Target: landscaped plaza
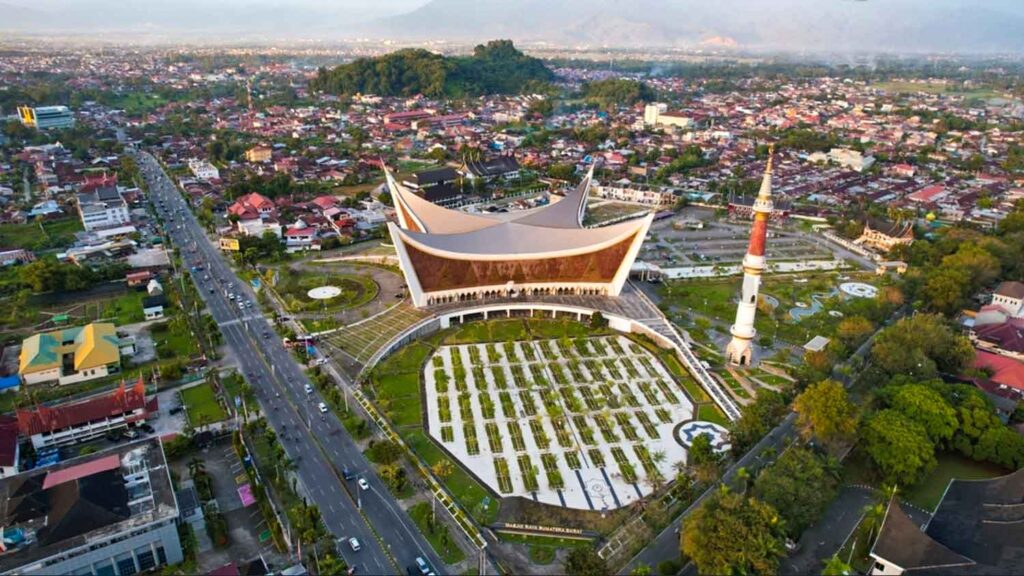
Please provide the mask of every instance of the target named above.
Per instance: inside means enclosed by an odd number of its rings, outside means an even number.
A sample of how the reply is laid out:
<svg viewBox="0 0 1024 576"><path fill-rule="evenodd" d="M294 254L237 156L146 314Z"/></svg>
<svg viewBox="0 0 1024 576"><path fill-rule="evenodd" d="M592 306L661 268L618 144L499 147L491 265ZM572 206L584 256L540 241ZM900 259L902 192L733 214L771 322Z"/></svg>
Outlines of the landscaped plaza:
<svg viewBox="0 0 1024 576"><path fill-rule="evenodd" d="M544 503L590 510L614 509L641 499L672 476L675 464L685 460L686 450L673 436L677 425L694 419L694 404L682 387L654 355L622 335L587 338L528 340L440 346L423 368L428 433L474 475L501 496L524 496ZM725 430L707 422L707 431L720 439Z"/></svg>

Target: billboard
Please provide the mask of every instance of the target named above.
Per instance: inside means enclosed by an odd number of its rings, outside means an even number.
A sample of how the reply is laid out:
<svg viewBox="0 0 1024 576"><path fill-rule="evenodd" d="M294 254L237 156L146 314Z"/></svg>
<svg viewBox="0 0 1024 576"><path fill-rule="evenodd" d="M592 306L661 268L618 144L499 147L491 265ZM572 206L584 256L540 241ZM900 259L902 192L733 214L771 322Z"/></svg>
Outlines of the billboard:
<svg viewBox="0 0 1024 576"><path fill-rule="evenodd" d="M234 238L219 238L219 249L226 251L240 251L240 244L238 239Z"/></svg>

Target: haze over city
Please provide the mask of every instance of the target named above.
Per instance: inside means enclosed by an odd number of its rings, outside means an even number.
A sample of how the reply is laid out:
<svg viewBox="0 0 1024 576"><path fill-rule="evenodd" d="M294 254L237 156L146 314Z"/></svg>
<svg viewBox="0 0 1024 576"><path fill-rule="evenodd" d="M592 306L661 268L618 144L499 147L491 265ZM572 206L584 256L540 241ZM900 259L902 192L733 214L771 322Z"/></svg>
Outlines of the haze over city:
<svg viewBox="0 0 1024 576"><path fill-rule="evenodd" d="M2 0L0 30L36 34L71 32L78 34L103 33L106 41L184 40L215 42L298 39L339 40L363 38L408 41L472 42L503 36L522 42L543 42L566 47L675 47L759 51L1014 53L1024 51L1024 5L1015 0L883 0L724 0L716 3L697 0L639 0L626 4L610 0L516 0L383 0L377 3L364 0L225 0L220 2L131 0Z"/></svg>

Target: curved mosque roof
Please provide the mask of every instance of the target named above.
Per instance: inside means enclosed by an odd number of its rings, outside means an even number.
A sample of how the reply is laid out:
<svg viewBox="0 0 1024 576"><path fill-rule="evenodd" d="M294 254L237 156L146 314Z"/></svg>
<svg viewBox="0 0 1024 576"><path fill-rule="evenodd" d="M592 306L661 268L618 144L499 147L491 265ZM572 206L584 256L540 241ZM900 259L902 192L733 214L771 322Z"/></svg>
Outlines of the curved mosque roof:
<svg viewBox="0 0 1024 576"><path fill-rule="evenodd" d="M473 232L505 224L516 223L520 225L548 228L581 229L587 200L593 177L593 166L578 186L559 201L545 206L528 210L490 214L473 214L441 207L430 202L411 192L397 182L389 170L385 169L385 175L395 203L401 227L407 230L430 234L452 235Z"/></svg>
<svg viewBox="0 0 1024 576"><path fill-rule="evenodd" d="M496 258L514 255L523 258L538 257L555 253L570 254L577 251L598 249L622 240L648 225L653 215L601 228L583 228L583 220L587 199L593 179L593 166L577 187L560 200L548 205L528 210L491 214L472 214L438 206L416 195L397 182L391 173L385 169L388 186L392 190L400 227L391 227L402 239L430 252L451 257Z"/></svg>

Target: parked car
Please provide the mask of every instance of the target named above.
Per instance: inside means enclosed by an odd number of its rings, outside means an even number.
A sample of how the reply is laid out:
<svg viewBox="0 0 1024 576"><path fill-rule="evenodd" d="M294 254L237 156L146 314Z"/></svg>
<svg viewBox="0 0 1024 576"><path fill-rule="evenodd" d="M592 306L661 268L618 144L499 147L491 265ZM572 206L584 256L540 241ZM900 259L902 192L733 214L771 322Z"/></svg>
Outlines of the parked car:
<svg viewBox="0 0 1024 576"><path fill-rule="evenodd" d="M123 430L122 434L125 438L132 439L137 439L139 436L139 432L131 428Z"/></svg>
<svg viewBox="0 0 1024 576"><path fill-rule="evenodd" d="M155 429L150 425L147 423L143 423L138 427L146 433L151 434L155 433Z"/></svg>

